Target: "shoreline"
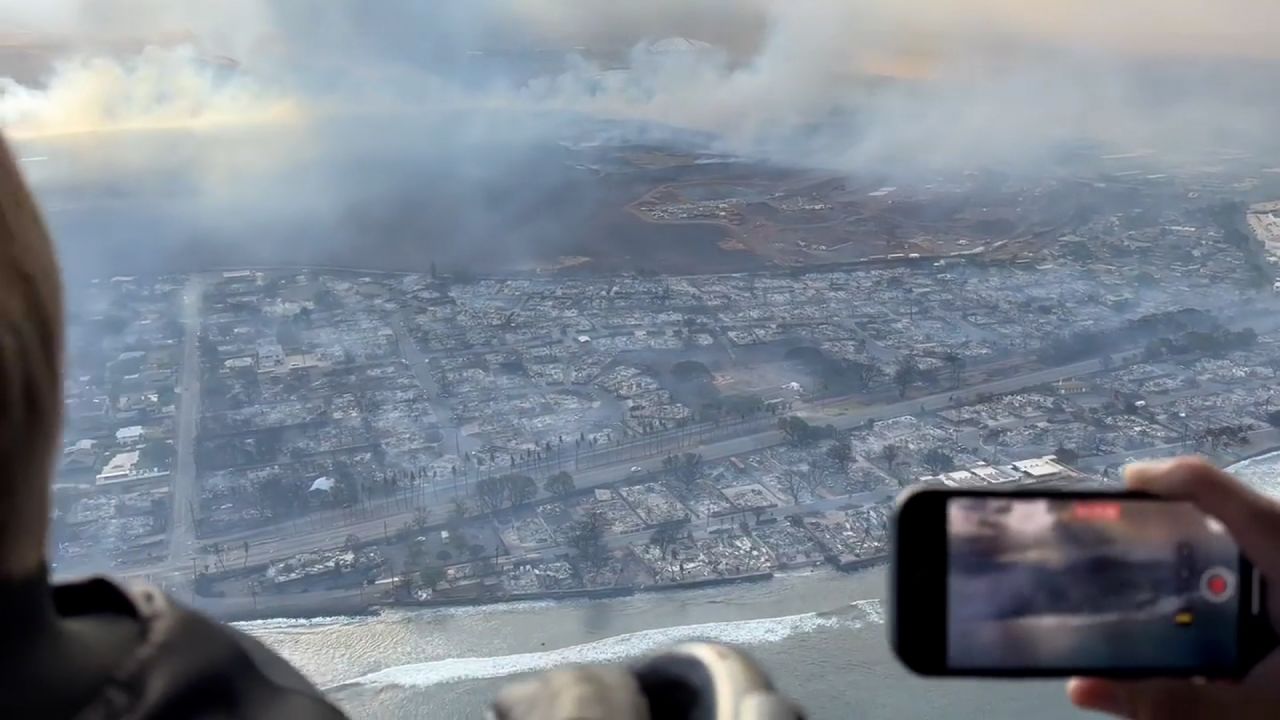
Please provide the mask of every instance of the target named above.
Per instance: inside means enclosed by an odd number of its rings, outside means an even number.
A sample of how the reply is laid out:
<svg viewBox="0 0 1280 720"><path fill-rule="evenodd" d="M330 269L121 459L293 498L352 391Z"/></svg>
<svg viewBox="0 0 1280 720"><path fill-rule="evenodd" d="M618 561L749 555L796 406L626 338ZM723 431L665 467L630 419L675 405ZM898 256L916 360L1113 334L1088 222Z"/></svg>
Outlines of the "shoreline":
<svg viewBox="0 0 1280 720"><path fill-rule="evenodd" d="M787 567L723 577L712 577L658 584L539 591L478 598L448 598L413 601L367 601L360 599L357 592L321 598L306 598L304 594L298 594L299 603L266 603L260 595L257 607L243 607L238 599L218 599L226 602L196 604L196 608L222 622L245 622L271 620L301 620L340 617L374 617L389 609L422 609L484 606L533 601L619 598L652 593L669 593L747 583L765 583L788 571ZM841 557L830 563L806 567L840 573L854 573L888 563L889 552L861 558ZM230 600L237 601L238 607L230 607Z"/></svg>
<svg viewBox="0 0 1280 720"><path fill-rule="evenodd" d="M547 600L601 599L632 596L644 593L674 592L749 582L765 582L789 568L778 568L726 577L714 577L660 584L522 592L496 596L399 601L379 599L364 600L364 590L331 591L321 594L300 593L280 596L259 595L251 605L251 598L187 598L188 604L222 622L246 622L278 619L297 620L338 617L374 617L387 609L469 607ZM824 567L836 572L853 573L888 563L890 554L886 552L866 557L828 556L825 563L811 567ZM1256 448L1245 448L1246 452L1238 457L1226 456L1220 464L1224 469L1262 457L1280 452L1280 442L1263 442Z"/></svg>
<svg viewBox="0 0 1280 720"><path fill-rule="evenodd" d="M733 576L702 578L671 583L658 584L525 592L492 597L459 599L449 598L414 601L394 601L375 604L381 608L426 608L492 605L537 600L597 599L633 596L646 593L669 592L744 583L761 582L773 579L776 571L766 570Z"/></svg>
<svg viewBox="0 0 1280 720"><path fill-rule="evenodd" d="M715 577L669 583L617 587L535 591L479 598L445 598L415 601L364 600L362 590L339 591L321 596L310 596L306 593L278 596L260 595L252 606L249 598L187 598L186 603L222 622L244 622L280 619L299 620L338 617L375 617L387 609L406 608L416 609L484 606L542 600L601 599L632 596L644 593L674 592L749 582L766 582L789 568L780 568L727 577ZM854 573L888 563L890 552L865 557L829 556L824 564L807 567L823 568L842 573ZM1262 457L1280 452L1280 443L1267 443L1221 465L1224 469Z"/></svg>
<svg viewBox="0 0 1280 720"><path fill-rule="evenodd" d="M1263 447L1262 449L1249 451L1248 453L1238 458L1235 458L1222 467L1228 469L1237 465L1251 461L1269 455L1280 453L1280 444L1272 444Z"/></svg>

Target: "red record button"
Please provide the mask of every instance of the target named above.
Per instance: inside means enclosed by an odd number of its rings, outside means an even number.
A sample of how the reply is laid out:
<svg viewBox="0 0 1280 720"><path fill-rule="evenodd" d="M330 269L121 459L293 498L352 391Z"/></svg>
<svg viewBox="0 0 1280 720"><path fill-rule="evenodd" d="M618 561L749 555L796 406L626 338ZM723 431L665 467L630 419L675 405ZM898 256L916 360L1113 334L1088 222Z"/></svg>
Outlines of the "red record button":
<svg viewBox="0 0 1280 720"><path fill-rule="evenodd" d="M1221 567L1214 567L1205 571L1201 578L1200 587L1202 595L1211 602L1224 602L1232 597L1235 587L1235 575L1230 571Z"/></svg>
<svg viewBox="0 0 1280 720"><path fill-rule="evenodd" d="M1225 594L1228 588L1228 583L1221 575L1212 575L1206 582L1206 588L1212 595L1221 595Z"/></svg>

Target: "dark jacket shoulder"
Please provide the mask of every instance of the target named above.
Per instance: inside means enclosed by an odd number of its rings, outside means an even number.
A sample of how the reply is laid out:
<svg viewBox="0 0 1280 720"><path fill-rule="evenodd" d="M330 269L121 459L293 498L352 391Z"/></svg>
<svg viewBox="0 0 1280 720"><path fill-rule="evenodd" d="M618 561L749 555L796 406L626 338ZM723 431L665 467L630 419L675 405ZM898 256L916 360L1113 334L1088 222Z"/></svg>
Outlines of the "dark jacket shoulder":
<svg viewBox="0 0 1280 720"><path fill-rule="evenodd" d="M79 720L190 718L280 719L345 717L322 694L288 663L254 639L234 629L215 622L176 603L152 586L122 586L101 579L80 583L79 603L130 606L143 626L143 641L126 659L94 700L77 716ZM57 588L65 598L74 585Z"/></svg>

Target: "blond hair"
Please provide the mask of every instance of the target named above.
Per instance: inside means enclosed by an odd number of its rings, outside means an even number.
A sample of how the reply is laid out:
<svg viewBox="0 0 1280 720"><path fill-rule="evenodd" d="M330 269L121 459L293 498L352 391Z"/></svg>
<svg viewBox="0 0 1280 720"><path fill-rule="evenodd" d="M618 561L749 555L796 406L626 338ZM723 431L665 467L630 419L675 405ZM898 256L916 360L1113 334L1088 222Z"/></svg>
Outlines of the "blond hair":
<svg viewBox="0 0 1280 720"><path fill-rule="evenodd" d="M0 579L21 577L41 569L49 514L49 487L60 430L62 349L63 342L61 290L57 263L49 234L7 143L0 137Z"/></svg>

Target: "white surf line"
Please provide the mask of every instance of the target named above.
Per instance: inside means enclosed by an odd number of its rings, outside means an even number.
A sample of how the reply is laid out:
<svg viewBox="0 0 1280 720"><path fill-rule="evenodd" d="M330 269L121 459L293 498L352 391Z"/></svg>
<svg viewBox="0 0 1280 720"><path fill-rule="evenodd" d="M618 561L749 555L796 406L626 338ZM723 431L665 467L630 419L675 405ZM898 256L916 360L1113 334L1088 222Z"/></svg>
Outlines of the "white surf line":
<svg viewBox="0 0 1280 720"><path fill-rule="evenodd" d="M358 685L373 686L426 687L453 682L503 677L577 663L609 663L636 657L677 643L696 640L709 640L741 646L759 645L780 641L797 634L838 627L855 628L881 621L882 615L878 599L851 603L850 608L831 613L808 613L781 617L687 625L638 631L553 650L486 657L453 658L386 668L334 686Z"/></svg>

